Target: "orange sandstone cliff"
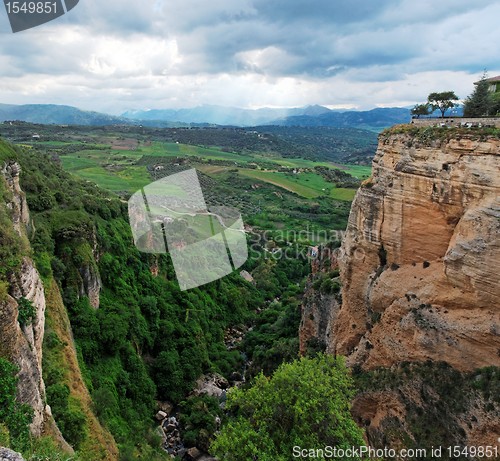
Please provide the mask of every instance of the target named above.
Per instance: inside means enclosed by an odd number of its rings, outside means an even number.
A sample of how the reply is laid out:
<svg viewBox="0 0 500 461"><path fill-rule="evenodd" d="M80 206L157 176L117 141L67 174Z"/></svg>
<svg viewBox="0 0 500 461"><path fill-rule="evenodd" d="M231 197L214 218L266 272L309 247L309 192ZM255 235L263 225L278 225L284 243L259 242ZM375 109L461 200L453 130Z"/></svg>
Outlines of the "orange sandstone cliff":
<svg viewBox="0 0 500 461"><path fill-rule="evenodd" d="M367 384L354 403L353 413L367 430L368 440L377 445L418 444L419 439L433 441L433 434L423 435L426 429L441 437L440 442L497 444L500 431L500 388L499 371L500 361L500 140L495 131L436 128L415 128L408 125L395 127L380 135L371 178L363 183L353 202L346 234L341 247L324 261L316 262L303 305L300 335L301 352L305 353L313 345L323 345L327 352L345 356L348 364L362 376L369 376L376 384ZM315 290L312 283L318 276L318 266L327 266L330 276L337 263L340 271L341 291L334 295ZM425 418L432 414L436 419L445 415L435 429ZM476 392L482 385L486 393Z"/></svg>
<svg viewBox="0 0 500 461"><path fill-rule="evenodd" d="M343 285L342 304L331 333L328 350L348 356L350 361L368 367L387 366L404 361L445 361L458 370L467 371L490 365L500 365L500 139L483 135L448 133L445 128L430 136L427 129L407 133L390 132L381 136L378 150L373 162L373 176L359 191L353 203L346 235L339 257Z"/></svg>

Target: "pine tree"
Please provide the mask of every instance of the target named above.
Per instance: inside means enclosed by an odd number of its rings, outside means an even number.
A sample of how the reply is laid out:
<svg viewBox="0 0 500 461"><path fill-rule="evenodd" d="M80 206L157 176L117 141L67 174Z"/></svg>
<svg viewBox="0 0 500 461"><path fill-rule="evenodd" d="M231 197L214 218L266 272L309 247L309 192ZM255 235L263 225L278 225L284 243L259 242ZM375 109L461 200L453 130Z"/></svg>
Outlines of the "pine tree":
<svg viewBox="0 0 500 461"><path fill-rule="evenodd" d="M479 117L488 116L491 106L491 96L489 90L489 86L486 73L484 73L480 81L477 83L473 93L469 95L464 103L464 117Z"/></svg>

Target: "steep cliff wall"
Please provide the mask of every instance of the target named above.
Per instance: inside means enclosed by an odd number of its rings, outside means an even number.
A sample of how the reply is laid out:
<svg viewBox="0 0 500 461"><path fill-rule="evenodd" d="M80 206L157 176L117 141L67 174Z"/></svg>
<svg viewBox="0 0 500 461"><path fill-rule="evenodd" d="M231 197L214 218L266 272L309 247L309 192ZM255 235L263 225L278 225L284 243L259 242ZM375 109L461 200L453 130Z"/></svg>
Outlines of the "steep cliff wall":
<svg viewBox="0 0 500 461"><path fill-rule="evenodd" d="M31 258L23 256L19 270L9 273L10 288L9 293L0 303L0 351L1 355L8 358L19 367L18 396L21 401L30 405L34 411L34 417L31 427L33 434L40 435L45 417L45 391L42 376L42 346L45 322L45 300L42 282ZM30 227L29 213L24 194L21 190L19 184L19 177L20 169L18 163L8 163L3 167L0 181L5 181L8 193L9 199L5 205L8 210L14 228L25 249L29 248L26 232ZM24 298L32 302L35 313L30 322L21 326L18 320L19 308L17 300Z"/></svg>
<svg viewBox="0 0 500 461"><path fill-rule="evenodd" d="M500 185L500 138L470 134L458 134L453 130L409 130L400 129L381 135L378 150L373 162L373 176L358 192L352 206L347 232L339 257L343 284L342 305L330 335L329 351L346 355L351 364L359 364L366 368L391 365L405 361L445 361L458 370L467 371L490 365L500 365Z"/></svg>
<svg viewBox="0 0 500 461"><path fill-rule="evenodd" d="M399 126L381 135L377 152L373 162L373 175L359 190L352 205L347 231L341 248L323 261L324 255L315 263L304 301L300 334L301 352L305 353L312 342L325 343L327 352L346 356L360 391L354 402L353 414L366 431L371 446L418 447L429 445L488 445L500 447L498 436L500 429L500 382L497 368L500 364L500 167L500 139L484 130L435 129ZM320 277L331 277L328 261L339 266L342 284L340 296L325 295L316 281Z"/></svg>
<svg viewBox="0 0 500 461"><path fill-rule="evenodd" d="M9 257L9 261L1 261L10 268L1 275L8 280L8 291L0 296L0 357L4 357L19 367L17 396L20 402L25 403L33 408L34 414L31 430L34 436L51 436L64 451L72 453L73 449L65 441L55 422L50 408L46 403L46 395L42 369L42 346L48 352L50 365L63 377L62 381L67 384L74 402L78 402L82 408L91 436L85 439L78 450L90 459L113 460L118 459L118 450L112 435L103 428L92 411L92 400L81 375L69 320L56 281L52 280L49 286L45 287L32 259L28 233L34 232L25 195L19 184L20 168L15 161L7 161L0 171L0 217L3 228L0 234L0 245L2 258ZM97 243L92 249L89 244L88 249L90 264L82 263L80 296L88 295L94 307L98 307L101 284L99 273L92 254L97 252ZM20 301L24 298L31 301L35 314L26 323L20 320ZM44 344L46 326L52 342L56 336L63 347L54 358L54 352ZM43 366L47 366L47 355L43 359ZM11 239L11 244L5 240L7 235ZM4 249L9 246L14 248L10 251Z"/></svg>
<svg viewBox="0 0 500 461"><path fill-rule="evenodd" d="M301 321L299 331L299 351L301 355L320 351L324 352L331 341L330 335L337 319L341 304L338 291L332 289L334 283L340 288L338 278L339 274L338 259L338 250L327 247L321 247L311 261L311 274L307 281L301 308Z"/></svg>

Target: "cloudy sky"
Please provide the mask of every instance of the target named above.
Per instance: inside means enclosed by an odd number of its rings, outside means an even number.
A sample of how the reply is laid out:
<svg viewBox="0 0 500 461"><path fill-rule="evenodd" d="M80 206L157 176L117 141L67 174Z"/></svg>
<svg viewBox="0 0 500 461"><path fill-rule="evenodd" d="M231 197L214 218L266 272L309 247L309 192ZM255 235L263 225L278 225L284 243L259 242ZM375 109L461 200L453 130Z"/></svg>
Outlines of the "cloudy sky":
<svg viewBox="0 0 500 461"><path fill-rule="evenodd" d="M330 107L366 109L375 107L405 106L424 101L430 91L454 90L461 99L468 95L485 68L491 76L500 75L500 2L496 0L141 0L80 0L78 6L61 18L33 29L12 34L4 8L0 12L0 103L54 103L117 114L130 109L191 107L206 104L253 108L264 107L294 107L316 103Z"/></svg>

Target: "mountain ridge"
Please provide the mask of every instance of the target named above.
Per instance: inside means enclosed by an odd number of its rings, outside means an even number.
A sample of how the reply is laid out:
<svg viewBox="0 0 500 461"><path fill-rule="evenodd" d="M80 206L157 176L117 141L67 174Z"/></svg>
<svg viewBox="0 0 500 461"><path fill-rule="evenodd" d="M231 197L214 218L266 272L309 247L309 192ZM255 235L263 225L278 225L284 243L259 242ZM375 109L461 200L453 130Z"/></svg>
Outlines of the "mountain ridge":
<svg viewBox="0 0 500 461"><path fill-rule="evenodd" d="M378 132L385 128L395 124L409 122L411 112L406 108L376 108L368 111L334 110L318 105L312 105L299 108L272 108L246 109L209 105L183 109L129 110L118 116L92 111L82 110L72 106L51 104L28 104L22 105L0 104L0 122L11 121L21 121L33 123L49 124L95 126L120 125L140 125L160 128L189 126L225 126L248 127L269 125L313 127L345 127L362 128Z"/></svg>

